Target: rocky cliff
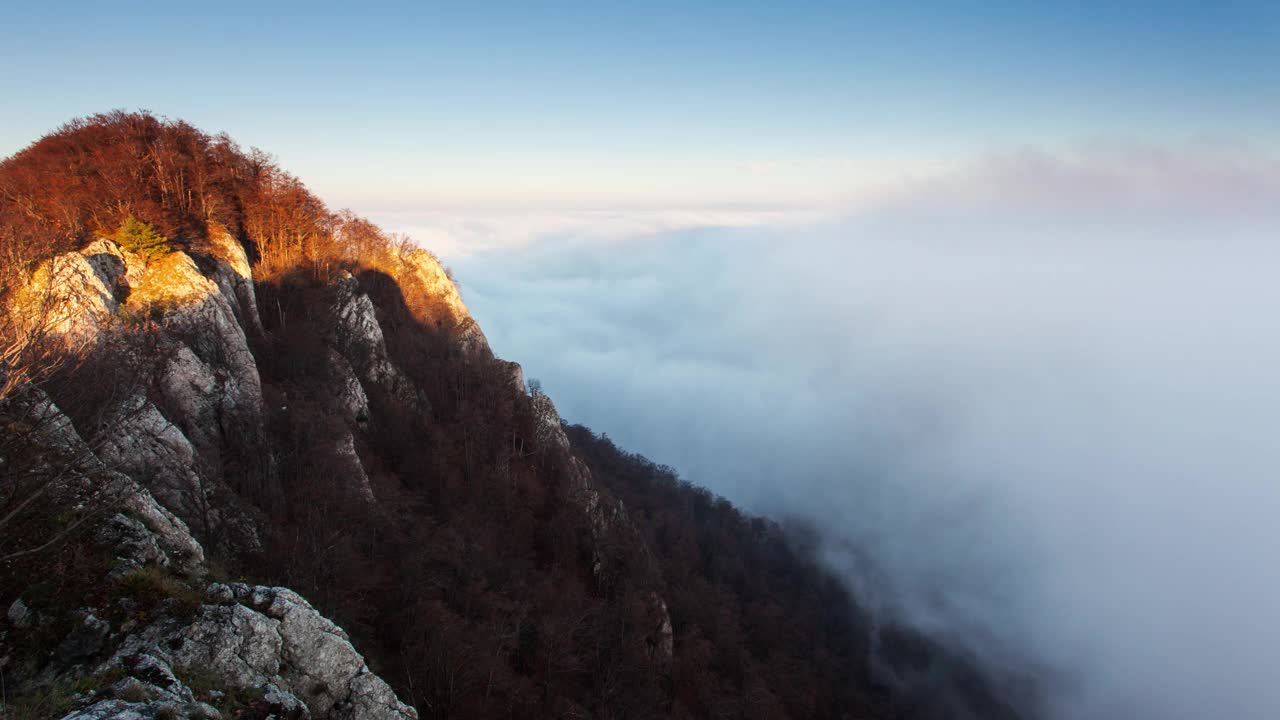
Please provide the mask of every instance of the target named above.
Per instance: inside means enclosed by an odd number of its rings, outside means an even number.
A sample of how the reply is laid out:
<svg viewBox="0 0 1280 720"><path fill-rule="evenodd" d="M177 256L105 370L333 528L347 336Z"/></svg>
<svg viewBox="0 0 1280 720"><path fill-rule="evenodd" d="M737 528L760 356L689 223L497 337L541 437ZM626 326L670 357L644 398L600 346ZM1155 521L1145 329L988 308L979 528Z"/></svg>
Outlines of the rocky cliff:
<svg viewBox="0 0 1280 720"><path fill-rule="evenodd" d="M55 478L43 489L50 506L90 521L76 549L92 558L83 597L46 597L37 592L22 593L7 606L8 628L0 635L1 665L10 688L35 687L34 698L17 711L35 717L104 718L218 718L222 716L300 718L417 718L416 712L398 701L390 687L370 671L344 632L289 589L210 582L204 550L180 519L128 475L111 468L84 441L57 407L38 390L32 389L3 401L0 410L10 432L27 431L21 458L32 475L55 470ZM16 460L12 447L5 461ZM43 457L44 468L31 461Z"/></svg>
<svg viewBox="0 0 1280 720"><path fill-rule="evenodd" d="M263 395L248 336L262 333L249 265L242 246L223 231L214 231L211 253L198 258L180 250L149 261L104 238L38 267L19 302L52 311L54 332L70 347L97 349L132 335L148 334L151 341L135 382L111 406L95 409L112 418L112 427L92 449L52 401L33 388L5 401L2 411L12 433L17 425L28 431L24 457L2 460L27 463L33 445L52 463L69 463L44 494L74 512L98 504L89 548L110 557L103 580L117 586L108 607L46 608L40 601L19 596L10 604L4 646L35 651L23 667L8 666L10 681L57 687L71 681L81 692L52 699L43 712L69 701L78 706L68 718L220 717L217 705L293 718L417 717L365 664L345 633L289 589L209 582L204 550L188 530L189 522L238 548L257 548L259 528L239 497L227 487L219 463L233 443L262 440ZM334 324L352 324L355 337L346 350L367 371L364 382L383 382L395 377L366 297L355 312L338 311ZM151 582L168 596L140 621L129 589ZM25 637L65 623L68 610L77 620L55 648L32 648ZM339 388L354 420L364 407L362 384L351 377ZM351 482L368 495L367 482L347 440ZM349 361L334 354L333 363L350 375Z"/></svg>
<svg viewBox="0 0 1280 720"><path fill-rule="evenodd" d="M812 538L739 509L585 428L566 426L552 402L514 363L495 358L446 269L427 251L348 212L333 212L267 156L180 122L120 112L74 121L0 164L0 573L0 718L41 718L599 718L712 717L1011 718L1031 692L992 683L969 658L904 627L886 632L820 564Z"/></svg>
<svg viewBox="0 0 1280 720"><path fill-rule="evenodd" d="M61 507L84 513L96 505L86 552L105 556L103 606L52 606L19 593L9 606L10 627L3 636L10 681L51 688L48 710L65 706L68 718L218 717L227 712L291 718L382 718L417 717L367 666L345 632L290 589L211 581L205 549L188 528L227 551L251 553L261 548L262 514L237 485L227 459L257 449L260 474L273 463L266 439L263 386L249 339L264 334L245 248L219 228L211 228L209 243L200 254L178 250L148 259L104 237L38 266L16 303L51 314L53 335L68 348L89 357L99 354L134 368L129 380L92 410L101 420L91 446L57 405L34 386L6 400L0 412L11 426L22 426L48 461L72 464L47 494ZM374 303L345 269L327 283L322 364L329 408L346 422L331 444L347 489L371 504L378 502L357 450L370 417L370 392L420 408L429 401L390 357ZM572 451L549 397L534 397L539 427L533 439L572 468L572 498L592 529L594 573L606 573L606 535L633 532L620 504L605 499ZM460 353L491 355L486 341L439 262L423 251L409 251L400 256L400 282L434 301L434 318ZM672 652L670 619L659 595L649 594L655 651L669 664ZM55 647L34 647L29 638L55 626L66 630ZM519 366L510 363L510 393L525 394ZM140 611L137 589L159 601Z"/></svg>

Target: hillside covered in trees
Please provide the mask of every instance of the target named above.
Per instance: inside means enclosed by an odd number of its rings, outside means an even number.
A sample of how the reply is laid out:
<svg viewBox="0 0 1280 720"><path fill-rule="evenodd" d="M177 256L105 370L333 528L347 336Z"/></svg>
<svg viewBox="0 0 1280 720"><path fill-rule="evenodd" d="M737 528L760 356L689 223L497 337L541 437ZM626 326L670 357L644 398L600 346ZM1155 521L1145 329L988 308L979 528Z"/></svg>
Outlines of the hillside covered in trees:
<svg viewBox="0 0 1280 720"><path fill-rule="evenodd" d="M815 559L807 537L753 516L581 427L563 424L550 398L525 384L519 365L494 357L447 272L429 252L347 211L333 212L267 155L182 123L142 113L117 112L74 121L0 163L0 334L0 606L11 609L1 642L8 717L114 717L129 710L160 718L157 690L120 690L126 674L147 686L137 638L192 632L222 611L276 613L283 596L250 587L287 586L336 623L373 672L422 718L848 718L1021 717L1026 712L963 657L908 630L871 617ZM189 695L223 717L372 717L360 693L315 680L305 657L285 652L276 673L181 675L181 651L157 646ZM154 517L170 515L199 547L203 560L157 562L150 554L125 567L117 528L138 521L159 536ZM100 642L76 644L90 618L107 625ZM140 496L161 506L149 514L137 509Z"/></svg>

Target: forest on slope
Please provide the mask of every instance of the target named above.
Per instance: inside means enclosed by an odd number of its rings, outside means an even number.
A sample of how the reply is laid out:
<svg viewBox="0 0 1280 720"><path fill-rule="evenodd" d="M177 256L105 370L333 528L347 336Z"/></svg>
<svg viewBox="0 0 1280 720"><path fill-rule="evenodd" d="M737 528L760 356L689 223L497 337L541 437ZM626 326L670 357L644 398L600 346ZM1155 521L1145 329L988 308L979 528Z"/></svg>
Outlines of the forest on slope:
<svg viewBox="0 0 1280 720"><path fill-rule="evenodd" d="M216 262L218 238L231 236L249 256L256 308L240 320L261 386L261 424L223 413L210 430L174 420L187 435L213 438L197 445L199 480L214 489L206 507L173 510L185 520L226 578L289 586L342 626L371 665L423 717L999 718L1019 716L972 662L911 631L873 619L813 557L813 539L753 516L581 427L563 426L548 397L525 389L518 365L493 357L474 322L425 273L423 251L348 211L334 212L264 153L148 113L114 112L72 122L0 163L0 304L4 304L4 394L35 386L49 394L92 447L115 442L122 429L112 408L133 391L150 398L171 421L181 412L155 386L156 351L176 333L161 302L120 321L119 340L74 353L50 324L13 309L44 263L106 237L157 269L174 253L186 253L202 271ZM81 534L59 535L41 503L25 503L21 446L0 438L0 603L24 596L63 598L99 593L106 580L85 569ZM334 400L343 381L330 358L351 351L340 320L362 298L369 298L386 358L363 351L353 362L366 399L355 411ZM38 553L8 552L44 537L59 540ZM139 477L150 488L166 478ZM55 662L37 652L29 663Z"/></svg>

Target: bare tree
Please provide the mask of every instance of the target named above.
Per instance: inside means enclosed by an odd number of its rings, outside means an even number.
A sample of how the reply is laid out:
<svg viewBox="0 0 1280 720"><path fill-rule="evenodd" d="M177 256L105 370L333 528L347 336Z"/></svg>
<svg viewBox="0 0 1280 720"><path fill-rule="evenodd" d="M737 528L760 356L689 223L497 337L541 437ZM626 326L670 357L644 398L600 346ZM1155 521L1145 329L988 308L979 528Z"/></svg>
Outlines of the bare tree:
<svg viewBox="0 0 1280 720"><path fill-rule="evenodd" d="M56 311L56 300L47 289L41 297L29 298L20 306L16 303L0 314L0 400L8 398L20 388L40 382L55 372L84 358L89 340L70 338L56 330L61 319Z"/></svg>
<svg viewBox="0 0 1280 720"><path fill-rule="evenodd" d="M137 383L92 383L77 374L96 353L98 362L120 368L126 365L113 353L95 347L103 342L99 335L66 332L67 309L79 301L64 283L54 293L52 281L38 295L13 299L0 315L0 563L48 550L74 534L92 519L115 505L126 486L120 475L102 463L76 429L70 417L42 389L59 375L72 380L68 384L89 388L82 404L93 413L103 413L106 403L120 409L118 394ZM33 520L65 518L63 512L48 512L53 507L74 509L67 520L43 532L31 532ZM105 391L112 402L99 403Z"/></svg>
<svg viewBox="0 0 1280 720"><path fill-rule="evenodd" d="M28 386L0 400L0 564L48 550L75 534L87 523L115 506L127 490L128 481L98 461L88 445L79 439L69 421L47 397L35 387ZM52 527L31 528L32 520L56 521ZM55 507L72 509L70 516L48 510Z"/></svg>

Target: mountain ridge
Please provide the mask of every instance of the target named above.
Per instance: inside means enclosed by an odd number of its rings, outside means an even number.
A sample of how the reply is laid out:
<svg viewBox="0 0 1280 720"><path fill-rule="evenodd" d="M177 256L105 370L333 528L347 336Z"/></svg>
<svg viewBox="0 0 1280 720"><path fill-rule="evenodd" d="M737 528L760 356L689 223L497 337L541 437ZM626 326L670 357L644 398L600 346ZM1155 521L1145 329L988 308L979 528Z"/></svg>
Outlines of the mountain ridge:
<svg viewBox="0 0 1280 720"><path fill-rule="evenodd" d="M333 213L262 153L240 151L230 139L143 114L114 113L72 123L0 165L6 322L5 437L6 524L0 523L0 567L10 624L0 648L29 697L59 698L71 717L268 717L724 716L783 717L1011 717L1019 715L960 660L913 636L920 673L944 678L932 686L900 687L871 663L867 621L842 589L793 550L781 529L672 479L662 492L696 511L666 513L634 488L596 477L609 466L590 434L564 425L550 397L525 385L520 365L495 358L446 269L430 253L347 212ZM50 481L41 447L77 447ZM30 554L14 532L19 526L55 544ZM165 242L130 248L128 229L140 226ZM979 690L951 694L949 678L962 675ZM61 580L31 580L64 565L78 569ZM50 490L24 507L23 483ZM653 522L683 537L676 554ZM174 674L195 664L214 669L198 679ZM646 512L638 520L619 497L629 493ZM61 638L30 639L44 625ZM61 516L85 528L63 534ZM188 641L210 652L183 655Z"/></svg>

